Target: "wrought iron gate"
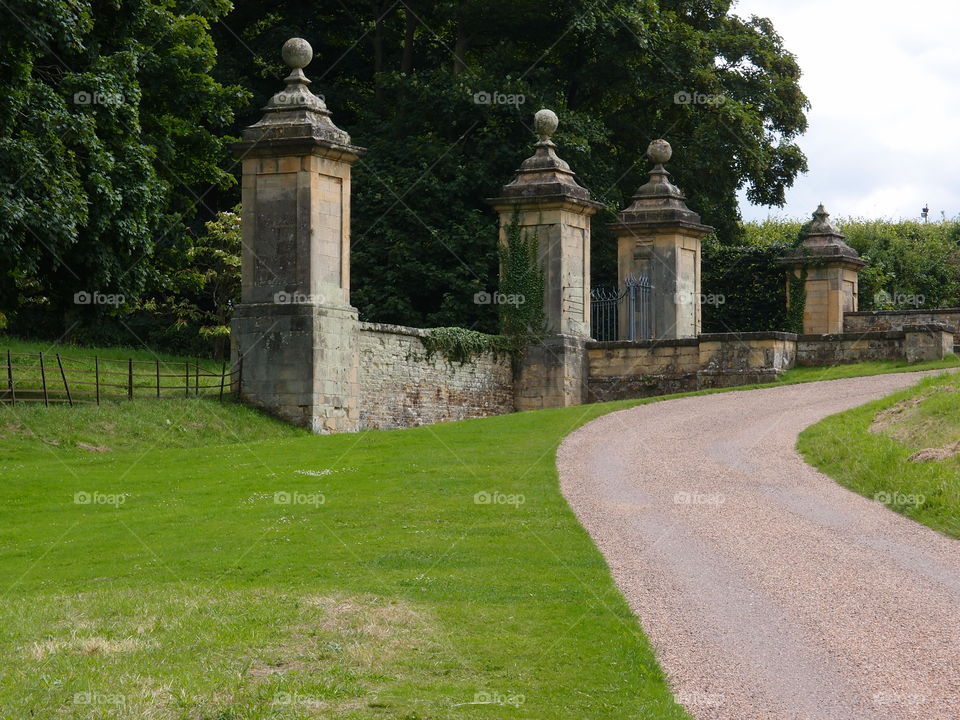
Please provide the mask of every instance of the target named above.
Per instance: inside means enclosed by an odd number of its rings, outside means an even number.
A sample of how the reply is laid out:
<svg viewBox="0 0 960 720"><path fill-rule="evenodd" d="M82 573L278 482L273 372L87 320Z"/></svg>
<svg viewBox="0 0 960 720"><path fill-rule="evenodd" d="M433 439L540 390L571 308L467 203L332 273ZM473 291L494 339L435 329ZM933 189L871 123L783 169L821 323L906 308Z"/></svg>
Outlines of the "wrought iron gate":
<svg viewBox="0 0 960 720"><path fill-rule="evenodd" d="M593 337L598 340L624 340L631 341L652 339L654 332L652 305L652 284L646 275L633 275L626 278L624 290L602 286L591 289L591 327ZM626 337L621 338L619 329L621 313L626 313Z"/></svg>

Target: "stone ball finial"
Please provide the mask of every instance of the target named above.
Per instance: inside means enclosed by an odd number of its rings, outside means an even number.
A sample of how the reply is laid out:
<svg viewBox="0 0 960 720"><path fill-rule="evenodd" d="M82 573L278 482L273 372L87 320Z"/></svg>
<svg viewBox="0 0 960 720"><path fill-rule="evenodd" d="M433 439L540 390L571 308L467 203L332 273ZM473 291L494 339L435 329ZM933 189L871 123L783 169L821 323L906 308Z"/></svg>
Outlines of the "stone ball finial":
<svg viewBox="0 0 960 720"><path fill-rule="evenodd" d="M647 151L647 157L654 163L659 164L663 164L669 161L672 156L672 147L666 140L660 139L655 139L649 145Z"/></svg>
<svg viewBox="0 0 960 720"><path fill-rule="evenodd" d="M313 51L311 45L304 39L295 37L286 41L282 47L282 57L285 63L292 69L301 69L307 66L313 58Z"/></svg>
<svg viewBox="0 0 960 720"><path fill-rule="evenodd" d="M548 141L558 128L559 121L557 116L552 110L546 109L541 109L534 115L534 123L535 131L542 141Z"/></svg>

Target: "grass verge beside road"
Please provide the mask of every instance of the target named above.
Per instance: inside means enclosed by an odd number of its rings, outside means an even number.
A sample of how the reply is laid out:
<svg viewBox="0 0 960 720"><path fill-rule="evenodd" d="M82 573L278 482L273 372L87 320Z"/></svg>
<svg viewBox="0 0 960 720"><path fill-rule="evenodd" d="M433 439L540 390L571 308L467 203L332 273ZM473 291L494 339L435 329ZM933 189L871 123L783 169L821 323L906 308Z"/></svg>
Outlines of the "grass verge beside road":
<svg viewBox="0 0 960 720"><path fill-rule="evenodd" d="M798 446L806 461L851 490L884 503L894 510L952 537L960 538L960 457L955 453L960 447L960 372L924 378L918 386L898 392L888 397L827 418L805 430L800 436Z"/></svg>

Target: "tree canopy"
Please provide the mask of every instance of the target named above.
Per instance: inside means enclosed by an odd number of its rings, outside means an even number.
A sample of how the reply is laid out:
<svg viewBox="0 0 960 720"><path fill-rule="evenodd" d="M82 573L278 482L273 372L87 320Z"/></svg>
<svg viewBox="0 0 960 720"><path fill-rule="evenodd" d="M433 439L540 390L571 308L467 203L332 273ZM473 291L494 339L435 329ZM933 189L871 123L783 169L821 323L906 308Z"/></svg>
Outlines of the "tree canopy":
<svg viewBox="0 0 960 720"><path fill-rule="evenodd" d="M594 220L594 274L597 281L612 281L615 268L614 240L605 226L646 177L645 151L651 139L667 137L676 149L670 168L695 209L731 243L741 234L736 193L744 187L750 200L776 206L807 161L795 141L806 128L806 99L799 87L800 69L767 19L741 19L731 14L729 0L632 0L604 3L503 0L428 2L412 0L314 4L281 0L266 7L256 0L240 0L214 33L223 56L216 72L222 81L252 87L259 102L275 92L281 68L277 50L285 39L298 34L312 43L316 59L306 71L325 96L338 124L369 150L355 171L353 299L366 318L417 325L462 324L490 328L496 315L471 303L475 291L491 288L496 279L495 219L483 199L497 194L532 148L532 113L547 106L560 114L559 152L607 209ZM242 122L253 121L258 112L252 107Z"/></svg>
<svg viewBox="0 0 960 720"><path fill-rule="evenodd" d="M778 204L806 161L796 142L807 125L799 68L768 20L731 15L731 0L617 0L601 3L513 0L358 0L353 3L245 0L11 0L0 5L4 31L0 41L0 289L3 310L38 302L68 326L101 308L76 306L71 299L79 291L121 293L136 307L182 307L182 281L205 238L203 225L238 202L237 169L225 146L256 118L285 75L278 48L292 35L311 42L316 58L306 71L344 129L370 151L355 166L353 209L353 302L367 319L421 326L454 325L490 330L497 324L494 309L472 302L477 291L496 289L496 218L483 199L494 196L532 149L531 115L541 107L552 107L561 117L558 150L606 209L594 217L594 281L612 281L615 268L614 239L605 227L646 176L645 148L653 138L666 137L676 150L669 168L704 221L716 226L722 242L737 243L742 233L737 206L739 189L760 204ZM222 292L195 291L194 303L223 302ZM199 315L224 319L222 308L202 307Z"/></svg>
<svg viewBox="0 0 960 720"><path fill-rule="evenodd" d="M0 39L0 245L0 297L5 305L39 299L49 310L98 312L99 308L76 306L74 294L100 292L135 299L157 280L157 249L182 243L189 227L197 222L204 194L212 187L230 187L236 178L223 166L226 132L233 120L233 110L247 102L246 90L220 84L210 75L217 57L209 25L231 7L226 0L198 4L141 0L13 0L0 7L4 31Z"/></svg>

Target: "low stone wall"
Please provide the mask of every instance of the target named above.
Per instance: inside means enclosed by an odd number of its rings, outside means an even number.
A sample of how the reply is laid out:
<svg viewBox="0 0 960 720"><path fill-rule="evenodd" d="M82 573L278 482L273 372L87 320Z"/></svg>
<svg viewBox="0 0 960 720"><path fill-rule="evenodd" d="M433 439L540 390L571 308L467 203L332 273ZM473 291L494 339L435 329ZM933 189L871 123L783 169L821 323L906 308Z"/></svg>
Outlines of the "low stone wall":
<svg viewBox="0 0 960 720"><path fill-rule="evenodd" d="M844 315L844 333L875 332L882 332L903 330L905 326L934 323L940 323L956 329L960 327L960 308L951 308L947 309L925 310L876 311L872 312L851 312Z"/></svg>
<svg viewBox="0 0 960 720"><path fill-rule="evenodd" d="M698 387L703 388L726 387L773 382L786 370L795 365L797 353L796 335L780 332L733 333L699 335L701 368L698 374Z"/></svg>
<svg viewBox="0 0 960 720"><path fill-rule="evenodd" d="M390 429L508 413L514 410L513 380L510 359L484 355L465 364L450 363L438 354L429 359L419 338L428 335L430 331L391 325L360 323L357 346L359 357L358 372L360 427L364 429Z"/></svg>
<svg viewBox="0 0 960 720"><path fill-rule="evenodd" d="M903 345L905 336L904 331L891 331L889 332L866 332L825 335L800 335L797 341L797 366L825 366L860 362L904 359Z"/></svg>
<svg viewBox="0 0 960 720"><path fill-rule="evenodd" d="M588 402L598 402L621 399L648 397L697 389L697 373L700 367L699 341L695 339L629 342L587 342L588 383Z"/></svg>
<svg viewBox="0 0 960 720"><path fill-rule="evenodd" d="M645 397L710 388L730 387L774 382L787 370L795 366L823 366L870 361L905 360L912 362L941 359L952 351L954 338L953 328L942 324L928 323L905 326L899 331L850 333L827 335L798 335L780 332L705 334L693 339L635 342L587 342L588 374L588 401L593 402Z"/></svg>
<svg viewBox="0 0 960 720"><path fill-rule="evenodd" d="M861 332L830 335L800 335L797 341L797 366L820 366L849 363L890 360L905 360L909 362L916 362L941 359L954 351L954 328L941 323L905 324L901 329L882 332Z"/></svg>
<svg viewBox="0 0 960 720"><path fill-rule="evenodd" d="M740 334L712 334L690 339L636 342L592 342L587 344L589 400L593 402L644 397L709 388L728 387L774 381L796 361L796 336L788 333L744 333Z"/></svg>

